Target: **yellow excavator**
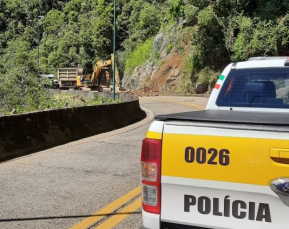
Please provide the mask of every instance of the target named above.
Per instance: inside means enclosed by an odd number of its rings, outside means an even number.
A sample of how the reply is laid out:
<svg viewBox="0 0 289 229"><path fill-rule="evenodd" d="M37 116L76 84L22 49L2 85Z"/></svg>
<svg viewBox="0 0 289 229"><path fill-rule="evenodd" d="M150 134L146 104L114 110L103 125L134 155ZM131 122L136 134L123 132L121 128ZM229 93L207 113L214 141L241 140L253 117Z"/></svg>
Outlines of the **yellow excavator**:
<svg viewBox="0 0 289 229"><path fill-rule="evenodd" d="M114 57L112 53L111 55L111 59L107 60L98 60L94 66L93 73L91 74L83 74L83 71L79 71L79 72L76 79L77 81L76 83L78 88L84 90L94 90L103 91L103 87L104 87L108 88L112 86L113 82L113 63ZM120 90L121 90L120 79L118 70L116 65L115 68L115 86Z"/></svg>

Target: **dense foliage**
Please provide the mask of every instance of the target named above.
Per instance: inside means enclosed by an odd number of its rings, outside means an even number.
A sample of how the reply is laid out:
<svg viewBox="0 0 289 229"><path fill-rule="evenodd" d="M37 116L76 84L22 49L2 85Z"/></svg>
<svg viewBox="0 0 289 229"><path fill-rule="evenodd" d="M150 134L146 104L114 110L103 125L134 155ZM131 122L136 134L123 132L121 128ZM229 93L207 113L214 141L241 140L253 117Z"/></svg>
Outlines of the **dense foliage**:
<svg viewBox="0 0 289 229"><path fill-rule="evenodd" d="M194 28L193 39L193 53L188 59L188 64L191 82L202 81L204 78L213 83L205 73L219 72L230 62L246 60L252 56L289 56L289 0L214 0L216 1L208 0L174 0L176 6L177 4L179 9L183 9L180 14L186 19L186 26L191 26ZM187 75L183 80L187 80Z"/></svg>
<svg viewBox="0 0 289 229"><path fill-rule="evenodd" d="M220 67L216 63L218 59L223 64L231 59L233 61L246 60L249 56L268 55L288 55L289 47L289 29L288 31L289 4L289 0L259 0L255 1L241 0L237 1L233 0L217 0L209 7L210 3L204 4L205 0L201 5L197 3L201 1L191 0L186 0L199 8L199 12L197 16L197 20L199 27L196 37L196 47L198 52L196 55L198 65L202 68L205 64L214 67Z"/></svg>
<svg viewBox="0 0 289 229"><path fill-rule="evenodd" d="M146 0L117 0L117 28L116 45L118 64L120 72L130 72L135 67L150 58L149 52L154 36L160 31L172 29L173 25L181 24L182 28L191 27L192 46L193 54L188 57L188 66L186 72L192 82L196 81L195 77L201 72L219 71L230 61L246 60L249 56L264 55L289 55L289 0ZM10 103L9 107L25 107L31 101L37 107L41 99L49 97L39 82L39 73L56 73L57 68L78 66L92 68L95 61L101 58L108 58L112 52L113 36L113 0L0 0L0 71L1 75L0 94L0 108ZM168 44L167 49L172 49L172 44ZM38 45L40 53L38 57ZM185 20L185 24L180 22Z"/></svg>

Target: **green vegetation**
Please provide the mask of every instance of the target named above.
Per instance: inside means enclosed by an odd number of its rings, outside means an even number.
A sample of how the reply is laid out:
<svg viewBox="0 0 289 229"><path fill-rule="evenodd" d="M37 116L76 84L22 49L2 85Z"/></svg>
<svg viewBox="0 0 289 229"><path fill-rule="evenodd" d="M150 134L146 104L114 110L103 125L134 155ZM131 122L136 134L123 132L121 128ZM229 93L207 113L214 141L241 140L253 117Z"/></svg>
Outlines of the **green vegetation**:
<svg viewBox="0 0 289 229"><path fill-rule="evenodd" d="M166 51L168 55L172 50L173 46L172 44L168 44L166 48Z"/></svg>
<svg viewBox="0 0 289 229"><path fill-rule="evenodd" d="M46 107L49 108L68 108L84 106L100 105L104 104L113 103L117 103L121 101L119 100L115 100L114 102L112 98L100 97L90 98L83 96L78 96L72 95L68 93L63 93L65 94L55 94L53 97L53 102L51 107Z"/></svg>
<svg viewBox="0 0 289 229"><path fill-rule="evenodd" d="M211 83L213 80L205 77L198 78L208 71L212 75L222 70L228 63L245 60L252 56L289 55L289 1L273 0L266 0L248 1L242 0L238 1L230 0L205 1L191 0L184 0L182 5L187 5L184 10L184 14L188 24L187 26L193 26L197 28L193 35L193 53L188 62L190 69L187 73L191 75L192 82L204 82Z"/></svg>
<svg viewBox="0 0 289 229"><path fill-rule="evenodd" d="M126 0L117 0L117 34L116 41L117 59L120 73L130 74L134 68L145 63L149 59L156 63L163 63L156 59L161 56L157 50L152 53L153 39L159 31L170 35L170 40L166 50L167 54L175 50L182 55L191 55L186 57L188 61L180 87L185 91L190 92L193 85L200 81L212 81L211 76L198 80L199 76L204 75L204 71L213 75L223 69L229 62L245 60L250 56L277 55L289 55L289 0L258 0L254 1L242 0ZM107 59L112 52L113 35L113 0L32 0L28 1L18 0L0 0L0 72L1 76L0 93L0 109L9 109L13 108L19 110L42 109L44 101L52 100L51 96L45 89L39 81L38 63L41 73L55 73L58 67L82 67L91 68L97 59ZM38 60L38 45L40 49L40 55Z"/></svg>
<svg viewBox="0 0 289 229"><path fill-rule="evenodd" d="M153 39L154 38L151 38L147 40L142 44L138 45L132 53L130 54L126 60L125 71L130 75L134 68L143 64L148 60L150 56L152 51Z"/></svg>
<svg viewBox="0 0 289 229"><path fill-rule="evenodd" d="M39 91L35 91L35 87L28 87L34 89L34 91L27 90L29 91L22 97L5 97L6 101L9 101L5 105L1 106L0 112L0 116L4 115L8 115L12 113L17 114L25 113L37 110L43 110L65 108L69 108L85 106L99 105L106 104L119 103L121 100L114 100L110 98L102 97L89 98L85 96L76 96L68 93L54 94L50 94L49 91L45 90L45 93ZM6 94L11 95L11 92Z"/></svg>

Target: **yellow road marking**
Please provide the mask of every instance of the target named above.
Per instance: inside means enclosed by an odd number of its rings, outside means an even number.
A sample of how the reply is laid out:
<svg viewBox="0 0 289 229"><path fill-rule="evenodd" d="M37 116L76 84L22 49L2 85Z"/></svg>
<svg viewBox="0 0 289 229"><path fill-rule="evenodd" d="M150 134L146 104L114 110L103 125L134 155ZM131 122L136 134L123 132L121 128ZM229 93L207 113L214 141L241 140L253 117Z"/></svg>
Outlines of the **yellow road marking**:
<svg viewBox="0 0 289 229"><path fill-rule="evenodd" d="M108 205L106 207L95 213L91 216L70 228L71 229L83 229L91 226L99 221L105 217L106 217L106 215L111 213L116 210L123 205L136 196L140 194L141 190L140 186L126 194ZM134 212L141 207L141 197L139 197L139 198L129 205L121 210L121 211L117 213L120 213L113 216L100 225L94 228L101 229L106 229L114 227L116 225L122 221L126 218L133 212ZM158 101L184 105L186 106L190 106L199 109L205 109L205 106L190 103L184 102L179 102L163 99L152 99Z"/></svg>
<svg viewBox="0 0 289 229"><path fill-rule="evenodd" d="M189 106L200 109L205 109L205 106L195 104L184 102L178 102L170 100L162 99L156 99L154 98L153 100L164 102L172 103L177 104L181 104L187 106Z"/></svg>
<svg viewBox="0 0 289 229"><path fill-rule="evenodd" d="M106 217L106 215L111 213L116 210L123 205L141 193L141 188L139 185L138 187L129 192L118 199L114 201L99 211L95 213L91 216L87 218L79 223L70 228L71 229L83 229L91 226L97 222L105 217Z"/></svg>
<svg viewBox="0 0 289 229"><path fill-rule="evenodd" d="M131 204L124 208L113 216L100 225L92 229L108 229L112 228L125 219L132 213L139 209L141 206L141 201L142 203L141 197L139 197L133 202Z"/></svg>

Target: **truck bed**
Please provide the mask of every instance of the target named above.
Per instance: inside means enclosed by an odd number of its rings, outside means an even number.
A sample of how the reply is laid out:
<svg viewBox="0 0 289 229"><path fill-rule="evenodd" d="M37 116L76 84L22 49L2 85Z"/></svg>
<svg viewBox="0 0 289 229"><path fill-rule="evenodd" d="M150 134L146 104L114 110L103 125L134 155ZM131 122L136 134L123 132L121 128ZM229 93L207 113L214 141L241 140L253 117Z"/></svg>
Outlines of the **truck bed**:
<svg viewBox="0 0 289 229"><path fill-rule="evenodd" d="M156 122L163 123L162 135L161 178L161 207L160 220L164 228L181 228L188 226L192 228L253 229L272 229L279 228L288 223L289 203L289 198L283 195L278 196L270 187L271 182L288 176L289 162L289 119L288 114L280 113L262 113L207 110L201 111L162 115L156 117Z"/></svg>
<svg viewBox="0 0 289 229"><path fill-rule="evenodd" d="M156 116L155 120L162 121L195 121L215 123L228 123L260 125L281 126L288 127L289 132L289 118L288 114L282 113L272 113L250 112L230 111L208 110L204 110L202 111L196 111L190 112L161 115Z"/></svg>

